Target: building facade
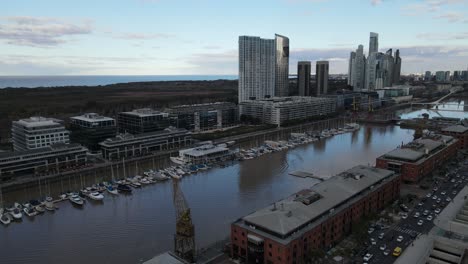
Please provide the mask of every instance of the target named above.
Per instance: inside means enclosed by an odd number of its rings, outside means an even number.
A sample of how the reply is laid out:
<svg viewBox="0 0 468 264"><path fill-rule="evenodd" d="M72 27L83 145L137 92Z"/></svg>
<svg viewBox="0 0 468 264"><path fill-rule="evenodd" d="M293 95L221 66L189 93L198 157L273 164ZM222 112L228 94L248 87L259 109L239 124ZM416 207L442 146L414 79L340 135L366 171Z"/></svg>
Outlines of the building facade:
<svg viewBox="0 0 468 264"><path fill-rule="evenodd" d="M315 250L321 250L326 251L335 245L353 231L353 226L359 222L364 217L379 211L399 197L400 189L400 176L392 171L364 166L357 166L312 187L301 191L266 208L259 210L241 218L231 225L231 253L232 257L246 263L290 264L305 263L312 263Z"/></svg>
<svg viewBox="0 0 468 264"><path fill-rule="evenodd" d="M378 37L378 33L372 32L370 32L369 45L369 50L368 55L369 55L375 52L378 52L379 44Z"/></svg>
<svg viewBox="0 0 468 264"><path fill-rule="evenodd" d="M448 135L457 138L459 141L459 148L462 149L468 149L468 127L461 125L453 125L441 129L441 133L445 135Z"/></svg>
<svg viewBox="0 0 468 264"><path fill-rule="evenodd" d="M426 71L425 73L424 80L427 81L431 81L432 79L432 75L431 71Z"/></svg>
<svg viewBox="0 0 468 264"><path fill-rule="evenodd" d="M292 97L288 97L274 98L262 100L253 100L242 102L239 106L239 110L242 118L247 119L254 120L259 123L272 124L279 126L289 122L304 120L316 117L324 116L330 114L335 113L336 109L336 102L333 98L311 97L304 97L294 96Z"/></svg>
<svg viewBox="0 0 468 264"><path fill-rule="evenodd" d="M144 108L142 109L136 109L132 111L128 112L122 112L118 114L118 129L120 133L125 133L136 134L152 132L162 130L169 127L171 125L168 113L158 111L148 108Z"/></svg>
<svg viewBox="0 0 468 264"><path fill-rule="evenodd" d="M129 158L149 155L155 152L173 149L181 147L192 145L192 137L190 132L184 129L170 128L160 131L139 134L135 135L127 134L120 134L113 138L107 139L99 144L102 150L103 159L111 160L120 160L124 158Z"/></svg>
<svg viewBox="0 0 468 264"><path fill-rule="evenodd" d="M393 71L393 79L392 83L394 84L398 84L400 80L401 74L401 67L402 61L400 55L399 49L397 49L395 53L395 57Z"/></svg>
<svg viewBox="0 0 468 264"><path fill-rule="evenodd" d="M275 72L275 97L284 97L289 95L289 38L276 34L275 35L275 46L276 50L275 55L276 59Z"/></svg>
<svg viewBox="0 0 468 264"><path fill-rule="evenodd" d="M298 95L301 96L311 96L310 80L311 74L311 62L309 61L299 61L298 64L297 75Z"/></svg>
<svg viewBox="0 0 468 264"><path fill-rule="evenodd" d="M95 113L87 113L80 116L71 117L70 120L70 140L73 142L79 143L87 148L92 151L96 151L100 150L99 143L105 140L105 139L115 137L117 132L116 122L113 118L101 116Z"/></svg>
<svg viewBox="0 0 468 264"><path fill-rule="evenodd" d="M445 82L445 72L443 71L437 71L435 74L436 81L439 82Z"/></svg>
<svg viewBox="0 0 468 264"><path fill-rule="evenodd" d="M317 84L316 92L316 96L323 95L328 93L328 89L329 69L329 62L327 61L317 61L316 64L316 86Z"/></svg>
<svg viewBox="0 0 468 264"><path fill-rule="evenodd" d="M32 117L12 122L12 138L14 151L22 151L43 148L53 144L62 143L68 144L70 142L69 135L69 131L63 126L62 121L54 118L36 117Z"/></svg>
<svg viewBox="0 0 468 264"><path fill-rule="evenodd" d="M86 164L87 160L86 154L88 150L84 147L78 144L68 144L59 143L45 147L22 151L8 152L0 152L0 181L6 180L25 175L29 175L43 173L56 173L79 167Z"/></svg>
<svg viewBox="0 0 468 264"><path fill-rule="evenodd" d="M403 181L411 183L419 182L419 180L433 172L435 168L439 167L449 159L455 156L459 147L459 141L451 136L441 135L429 135L411 142L385 154L377 158L376 163L376 167L391 170L401 174Z"/></svg>
<svg viewBox="0 0 468 264"><path fill-rule="evenodd" d="M275 46L275 40L271 39L263 39L259 37L245 36L239 36L239 79L238 98L239 102L247 100L251 100L269 98L275 96L275 73L276 69Z"/></svg>
<svg viewBox="0 0 468 264"><path fill-rule="evenodd" d="M357 50L356 51L356 52L352 52L350 60L352 60L353 54L354 53L355 57L353 61L350 61L351 67L351 76L347 78L351 80L349 85L353 86L353 91L357 92L363 90L365 87L365 80L366 74L365 76L366 66L366 58L363 52L363 45L359 45Z"/></svg>
<svg viewBox="0 0 468 264"><path fill-rule="evenodd" d="M181 105L172 107L165 110L170 115L171 121L177 128L182 128L196 132L217 129L234 126L234 125L238 124L238 108L236 104L227 102L214 102L216 103L211 103L188 105Z"/></svg>

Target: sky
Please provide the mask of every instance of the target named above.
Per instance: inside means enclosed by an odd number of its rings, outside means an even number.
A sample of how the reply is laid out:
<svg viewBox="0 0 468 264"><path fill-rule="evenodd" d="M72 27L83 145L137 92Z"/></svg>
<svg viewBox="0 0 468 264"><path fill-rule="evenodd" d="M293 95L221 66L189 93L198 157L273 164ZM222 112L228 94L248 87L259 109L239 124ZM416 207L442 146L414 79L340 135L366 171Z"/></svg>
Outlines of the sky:
<svg viewBox="0 0 468 264"><path fill-rule="evenodd" d="M370 32L379 32L379 51L400 49L403 74L442 70L466 70L468 66L468 0L229 0L19 0L9 1L3 0L0 9L0 75L238 75L238 36L245 35L273 38L275 33L287 36L290 40L290 74L296 73L298 60L330 60L330 73L347 73L349 53L362 44L367 54Z"/></svg>

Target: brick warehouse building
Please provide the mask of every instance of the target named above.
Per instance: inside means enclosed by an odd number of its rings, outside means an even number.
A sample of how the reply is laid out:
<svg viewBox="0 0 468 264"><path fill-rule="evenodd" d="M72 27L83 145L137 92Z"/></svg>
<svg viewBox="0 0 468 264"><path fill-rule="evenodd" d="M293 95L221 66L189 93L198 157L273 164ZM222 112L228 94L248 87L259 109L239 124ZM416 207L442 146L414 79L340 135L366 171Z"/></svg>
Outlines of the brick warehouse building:
<svg viewBox="0 0 468 264"><path fill-rule="evenodd" d="M312 256L315 249L329 249L351 232L354 224L358 223L363 217L379 211L395 199L399 197L401 180L399 175L392 171L360 165L307 189L301 191L266 208L259 210L239 219L231 225L231 253L233 257L247 263L282 263L293 264L306 263Z"/></svg>
<svg viewBox="0 0 468 264"><path fill-rule="evenodd" d="M413 141L387 153L377 158L376 163L376 167L391 170L401 174L402 179L404 182L413 183L417 182L423 177L432 173L434 169L441 165L457 154L457 150L459 146L459 141L452 136L442 135L435 135L433 134Z"/></svg>
<svg viewBox="0 0 468 264"><path fill-rule="evenodd" d="M459 146L460 149L468 149L468 127L461 125L452 125L454 126L449 126L440 130L442 134L452 136L456 138L460 141Z"/></svg>

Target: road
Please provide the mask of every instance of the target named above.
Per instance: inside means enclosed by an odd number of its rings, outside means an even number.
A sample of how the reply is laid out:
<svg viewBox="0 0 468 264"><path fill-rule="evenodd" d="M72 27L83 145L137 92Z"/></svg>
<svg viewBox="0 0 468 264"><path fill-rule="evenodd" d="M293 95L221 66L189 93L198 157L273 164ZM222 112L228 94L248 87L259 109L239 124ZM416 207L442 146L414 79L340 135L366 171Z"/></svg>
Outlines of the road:
<svg viewBox="0 0 468 264"><path fill-rule="evenodd" d="M408 247L411 247L413 241L419 234L427 234L434 226L434 220L437 215L436 209L442 210L458 193L468 182L468 163L461 162L458 166L451 166L449 172L443 176L443 180L435 181L431 189L429 189L426 196L417 200L415 204L414 208L408 208L407 218L401 220L396 224L385 230L376 230L369 235L369 247L363 251L362 256L358 256L357 263L376 263L383 264L392 263L398 258L392 255L393 251L396 247L401 247L403 251ZM363 261L363 257L365 253L369 253L373 255L369 262ZM402 236L403 240L400 242L397 241L398 236ZM379 239L380 233L384 233L383 239ZM382 250L379 248L385 244L386 250ZM372 246L372 240L376 243ZM418 224L418 220L423 222ZM425 209L428 212L424 213ZM387 255L383 254L386 251Z"/></svg>

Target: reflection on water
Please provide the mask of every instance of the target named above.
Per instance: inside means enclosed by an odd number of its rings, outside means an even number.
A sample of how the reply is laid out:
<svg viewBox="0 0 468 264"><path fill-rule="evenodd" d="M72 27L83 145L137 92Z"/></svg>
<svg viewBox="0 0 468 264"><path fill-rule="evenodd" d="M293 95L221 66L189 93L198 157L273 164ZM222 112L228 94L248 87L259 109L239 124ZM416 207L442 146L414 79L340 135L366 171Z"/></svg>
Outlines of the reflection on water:
<svg viewBox="0 0 468 264"><path fill-rule="evenodd" d="M1 263L136 263L173 248L173 240L175 215L172 203L172 183L169 182L148 186L135 191L133 195L113 197L107 195L102 204L87 202L83 210L76 209L68 202L60 204L60 209L54 213L46 213L33 219L25 218L22 223L14 223L7 227L0 226ZM377 126L363 126L360 131L335 136L312 144L301 146L288 151L277 152L222 168L217 168L183 178L181 182L181 187L190 206L196 230L196 241L199 248L228 236L230 223L240 217L300 190L316 183L314 179L293 177L287 173L297 170L308 170L320 175L336 174L357 164L374 164L376 157L394 148L402 142L412 141L413 131L397 127ZM74 182L79 186L80 179L69 179L72 186Z"/></svg>
<svg viewBox="0 0 468 264"><path fill-rule="evenodd" d="M428 113L430 118L435 117L439 117L444 116L442 117L463 118L468 118L468 98L452 98L437 106L434 106L429 109L411 108L403 110L397 111L402 119L421 118L423 114ZM467 101L467 104L464 102Z"/></svg>

